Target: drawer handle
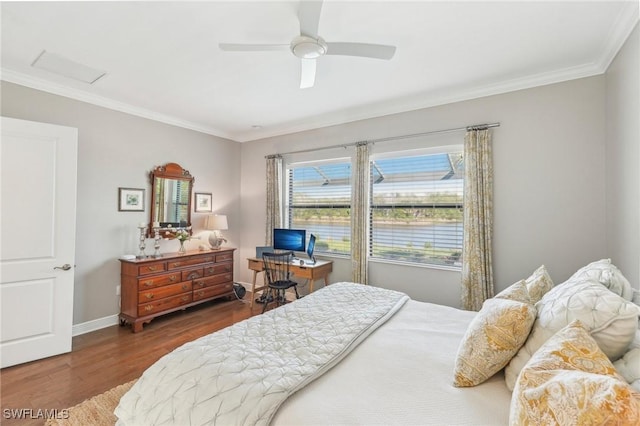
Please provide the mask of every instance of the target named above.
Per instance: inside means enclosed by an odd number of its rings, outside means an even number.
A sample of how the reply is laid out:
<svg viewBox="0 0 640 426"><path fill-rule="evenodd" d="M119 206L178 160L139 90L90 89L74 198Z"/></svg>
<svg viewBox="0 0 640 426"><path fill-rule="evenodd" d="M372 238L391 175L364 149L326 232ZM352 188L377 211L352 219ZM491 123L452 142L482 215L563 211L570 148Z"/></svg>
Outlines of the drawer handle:
<svg viewBox="0 0 640 426"><path fill-rule="evenodd" d="M176 262L172 263L173 268L174 267L178 267L181 266L182 263L180 262Z"/></svg>
<svg viewBox="0 0 640 426"><path fill-rule="evenodd" d="M182 288L183 290L187 290L188 289L188 285L184 284L183 283Z"/></svg>
<svg viewBox="0 0 640 426"><path fill-rule="evenodd" d="M194 272L188 275L188 279L191 280L199 277L199 274L196 272Z"/></svg>
<svg viewBox="0 0 640 426"><path fill-rule="evenodd" d="M144 295L146 296L145 297L148 299L152 299L154 298L154 294L152 293L148 293Z"/></svg>
<svg viewBox="0 0 640 426"><path fill-rule="evenodd" d="M149 287L153 286L153 281L146 281L145 283L144 281L144 286Z"/></svg>
<svg viewBox="0 0 640 426"><path fill-rule="evenodd" d="M205 293L204 291L200 291L199 293L198 291L198 296L201 297L203 297Z"/></svg>
<svg viewBox="0 0 640 426"><path fill-rule="evenodd" d="M169 277L169 281L171 282L175 282L177 279L178 278L174 275L172 275Z"/></svg>
<svg viewBox="0 0 640 426"><path fill-rule="evenodd" d="M224 277L227 279L231 279L233 277L229 274L228 274Z"/></svg>
<svg viewBox="0 0 640 426"><path fill-rule="evenodd" d="M147 311L151 311L153 308L153 306L151 305L147 305L146 307L145 305L145 310Z"/></svg>
<svg viewBox="0 0 640 426"><path fill-rule="evenodd" d="M157 266L148 266L148 270L153 271L155 271L157 268Z"/></svg>
<svg viewBox="0 0 640 426"><path fill-rule="evenodd" d="M214 269L213 267L209 267L207 273L213 273Z"/></svg>
<svg viewBox="0 0 640 426"><path fill-rule="evenodd" d="M197 282L196 284L200 286L201 288L204 287L205 287L205 283L203 282Z"/></svg>
<svg viewBox="0 0 640 426"><path fill-rule="evenodd" d="M189 299L189 297L187 296L183 296L181 299L182 301L187 302Z"/></svg>

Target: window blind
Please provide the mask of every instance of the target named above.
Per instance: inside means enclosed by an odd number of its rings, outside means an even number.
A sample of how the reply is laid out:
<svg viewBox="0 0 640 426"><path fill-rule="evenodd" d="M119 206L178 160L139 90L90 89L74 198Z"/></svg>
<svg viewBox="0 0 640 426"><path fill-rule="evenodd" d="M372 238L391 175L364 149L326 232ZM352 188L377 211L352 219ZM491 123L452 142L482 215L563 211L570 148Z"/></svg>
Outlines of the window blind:
<svg viewBox="0 0 640 426"><path fill-rule="evenodd" d="M308 238L311 233L316 236L315 252L321 253L350 254L350 214L351 192L351 164L348 159L338 163L292 166L287 167L287 204L288 227L294 229L306 229Z"/></svg>
<svg viewBox="0 0 640 426"><path fill-rule="evenodd" d="M463 228L462 212L463 202L463 170L464 164L462 151L435 154L387 157L376 159L370 162L371 183L370 212L370 257L374 258L436 265L461 266L460 259L462 250Z"/></svg>

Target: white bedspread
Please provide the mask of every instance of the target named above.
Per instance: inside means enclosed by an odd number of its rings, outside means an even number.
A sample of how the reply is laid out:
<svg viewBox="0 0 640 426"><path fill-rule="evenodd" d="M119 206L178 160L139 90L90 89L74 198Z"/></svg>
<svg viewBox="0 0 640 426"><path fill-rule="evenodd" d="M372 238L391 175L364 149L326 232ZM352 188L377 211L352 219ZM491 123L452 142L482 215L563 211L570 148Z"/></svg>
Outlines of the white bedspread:
<svg viewBox="0 0 640 426"><path fill-rule="evenodd" d="M278 408L288 397L328 371L380 325L393 315L409 298L402 293L347 283L337 283L310 295L296 302L254 317L184 345L162 358L147 370L120 402L115 411L121 425L208 424L229 425L268 424ZM299 425L307 422L303 420L292 420Z"/></svg>
<svg viewBox="0 0 640 426"><path fill-rule="evenodd" d="M452 385L455 359L459 344L469 323L476 313L411 300L396 314L330 371L291 397L281 406L273 420L272 425L492 425L507 425L511 394L505 385L504 376L500 373L481 385L470 388L457 388Z"/></svg>

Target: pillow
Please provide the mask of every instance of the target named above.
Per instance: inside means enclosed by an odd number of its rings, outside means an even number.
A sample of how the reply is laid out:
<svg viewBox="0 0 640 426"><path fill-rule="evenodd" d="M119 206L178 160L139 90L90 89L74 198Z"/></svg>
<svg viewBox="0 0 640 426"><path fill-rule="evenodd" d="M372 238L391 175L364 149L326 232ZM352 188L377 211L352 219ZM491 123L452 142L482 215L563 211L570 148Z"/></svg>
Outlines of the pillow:
<svg viewBox="0 0 640 426"><path fill-rule="evenodd" d="M459 387L475 386L485 381L503 368L523 344L528 336L535 319L535 307L531 304L498 297L486 300L482 308L474 318L467 329L457 353L454 371L454 386ZM522 282L522 288L527 289Z"/></svg>
<svg viewBox="0 0 640 426"><path fill-rule="evenodd" d="M527 341L505 369L505 378L508 389L513 390L517 376L528 360L545 341L573 320L578 319L590 330L592 336L606 355L614 361L625 353L636 332L640 308L612 292L596 281L566 282L552 289L535 305L537 310L537 318Z"/></svg>
<svg viewBox="0 0 640 426"><path fill-rule="evenodd" d="M612 264L610 259L603 259L589 264L580 269L569 278L568 282L584 281L589 280L594 280L605 286L611 291L629 301L633 300L634 291L629 282L615 265Z"/></svg>
<svg viewBox="0 0 640 426"><path fill-rule="evenodd" d="M521 302L523 303L532 304L525 280L521 280L513 284L494 296L494 298L507 299Z"/></svg>
<svg viewBox="0 0 640 426"><path fill-rule="evenodd" d="M640 392L640 348L633 348L627 352L624 356L615 362L614 361L614 366L619 374L633 387Z"/></svg>
<svg viewBox="0 0 640 426"><path fill-rule="evenodd" d="M640 421L640 395L628 384L614 377L570 370L557 370L553 371L535 371L527 374L532 384L514 392L515 397L511 404L509 425L553 425L572 426L595 425L638 425Z"/></svg>
<svg viewBox="0 0 640 426"><path fill-rule="evenodd" d="M638 424L640 420L640 395L617 375L614 367L580 321L574 321L550 338L533 356L526 365L519 376L512 396L509 421L510 425L534 424L555 425L612 424Z"/></svg>
<svg viewBox="0 0 640 426"><path fill-rule="evenodd" d="M544 265L542 265L537 269L536 269L530 277L526 279L526 283L529 294L531 300L534 304L540 300L547 292L553 288L554 284L549 275Z"/></svg>

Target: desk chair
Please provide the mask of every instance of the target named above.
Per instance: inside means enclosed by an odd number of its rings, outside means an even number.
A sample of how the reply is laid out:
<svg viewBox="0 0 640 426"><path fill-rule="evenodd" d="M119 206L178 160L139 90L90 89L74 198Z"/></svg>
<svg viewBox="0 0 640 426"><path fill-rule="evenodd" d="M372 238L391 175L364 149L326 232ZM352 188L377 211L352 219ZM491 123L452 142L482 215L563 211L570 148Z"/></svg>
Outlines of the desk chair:
<svg viewBox="0 0 640 426"><path fill-rule="evenodd" d="M268 293L265 298L262 312L264 313L270 301L275 301L277 306L286 302L285 298L286 290L293 287L298 300L299 296L297 289L297 282L290 279L290 266L293 256L293 251L279 253L263 253L262 257L264 266L264 271L268 287Z"/></svg>

